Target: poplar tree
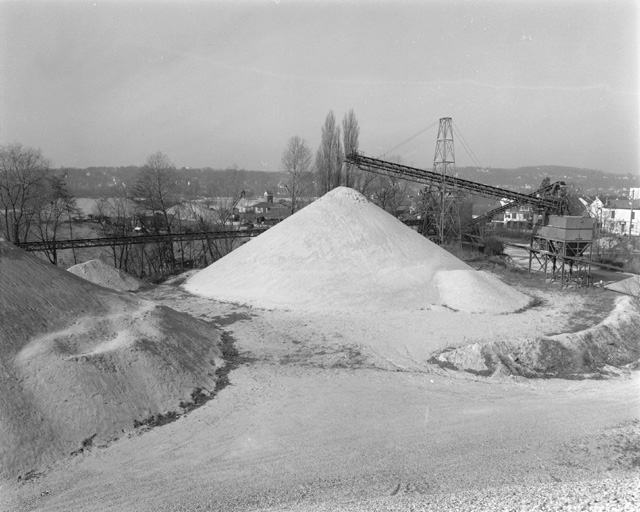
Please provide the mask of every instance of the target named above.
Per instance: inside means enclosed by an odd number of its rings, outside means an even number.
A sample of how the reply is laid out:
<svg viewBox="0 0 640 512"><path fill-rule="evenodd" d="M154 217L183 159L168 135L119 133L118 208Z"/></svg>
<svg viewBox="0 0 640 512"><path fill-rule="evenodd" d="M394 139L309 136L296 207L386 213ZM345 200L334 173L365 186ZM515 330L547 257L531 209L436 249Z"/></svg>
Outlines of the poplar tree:
<svg viewBox="0 0 640 512"><path fill-rule="evenodd" d="M342 122L343 132L343 145L345 154L350 154L357 151L359 146L359 135L360 129L353 108L344 117ZM357 189L359 179L361 171L355 166L348 162L344 162L343 167L343 178L342 182L345 186Z"/></svg>
<svg viewBox="0 0 640 512"><path fill-rule="evenodd" d="M335 117L332 109L327 115L321 131L321 139L320 146L316 155L316 180L319 195L323 195L334 188L341 185L341 177L343 156L342 147L340 139L340 128L336 123Z"/></svg>

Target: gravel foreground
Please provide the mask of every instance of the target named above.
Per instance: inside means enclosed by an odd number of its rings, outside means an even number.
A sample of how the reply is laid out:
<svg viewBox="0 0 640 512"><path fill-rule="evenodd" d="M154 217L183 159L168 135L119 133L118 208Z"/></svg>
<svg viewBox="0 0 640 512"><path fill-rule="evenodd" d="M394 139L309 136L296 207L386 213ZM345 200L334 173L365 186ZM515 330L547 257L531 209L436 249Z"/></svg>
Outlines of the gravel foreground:
<svg viewBox="0 0 640 512"><path fill-rule="evenodd" d="M640 474L626 478L613 478L597 481L573 482L563 482L533 486L511 486L459 492L452 494L439 494L423 496L392 496L373 500L338 503L327 502L314 504L310 503L254 510L267 510L271 512L303 511L310 512L338 511L343 512L408 511L425 512L460 511L470 512L477 511L589 511L600 512L636 511L640 510Z"/></svg>
<svg viewBox="0 0 640 512"><path fill-rule="evenodd" d="M23 480L0 481L0 511L31 512L294 511L350 511L413 510L417 511L640 510L640 374L631 367L603 380L527 379L501 375L487 377L425 364L435 350L490 340L527 340L530 333L559 333L583 330L608 318L613 303L604 292L589 302L582 296L546 291L544 303L515 315L480 315L441 309L421 312L389 312L383 315L257 309L194 296L176 287L162 286L134 298L174 309L225 331L240 362L229 375L229 383L214 399L169 423L149 429L132 428L108 444L95 443L48 466L34 467Z"/></svg>

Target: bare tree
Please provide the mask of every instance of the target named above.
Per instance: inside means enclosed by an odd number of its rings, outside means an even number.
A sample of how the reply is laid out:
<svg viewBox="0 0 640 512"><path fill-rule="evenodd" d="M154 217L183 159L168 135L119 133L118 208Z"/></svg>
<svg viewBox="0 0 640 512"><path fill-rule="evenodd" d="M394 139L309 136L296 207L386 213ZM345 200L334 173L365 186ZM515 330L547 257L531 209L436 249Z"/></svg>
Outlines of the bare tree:
<svg viewBox="0 0 640 512"><path fill-rule="evenodd" d="M210 204L191 201L184 202L175 211L174 221L179 230L193 230L197 232L214 232L233 229L228 223L233 217L235 207L244 195L244 190L232 198L229 198L218 204L218 209L214 210ZM181 254L182 266L207 266L210 261L216 261L233 250L237 241L235 237L219 238L207 236L200 240L185 243L180 242L179 250Z"/></svg>
<svg viewBox="0 0 640 512"><path fill-rule="evenodd" d="M372 193L371 197L375 203L383 209L394 215L395 215L402 202L407 195L410 188L407 181L394 176L377 176L371 184ZM401 163L401 157L397 156L392 156L389 160L397 163Z"/></svg>
<svg viewBox="0 0 640 512"><path fill-rule="evenodd" d="M340 139L340 127L336 125L335 117L332 110L327 115L321 131L321 143L316 155L316 180L319 194L322 195L341 184L341 175L343 155Z"/></svg>
<svg viewBox="0 0 640 512"><path fill-rule="evenodd" d="M288 145L283 154L281 162L283 171L287 176L287 181L285 185L291 201L291 214L294 214L299 205L299 201L302 196L307 195L312 184L312 176L310 171L312 154L305 141L298 136L294 136L289 139Z"/></svg>
<svg viewBox="0 0 640 512"><path fill-rule="evenodd" d="M100 199L97 203L93 212L100 225L99 230L102 236L112 238L125 238L131 236L136 216L136 207L132 200L127 197L126 187L118 187L113 197ZM125 244L115 243L110 246L110 251L114 266L127 272L134 273L141 276L145 274L144 263L144 246L139 247L139 255L134 249L132 244Z"/></svg>
<svg viewBox="0 0 640 512"><path fill-rule="evenodd" d="M20 144L12 144L0 147L0 207L2 211L5 237L10 241L17 243L27 240L34 219L42 203L43 196L42 192L45 185L45 179L49 171L50 165L49 161L45 159L39 149L24 147Z"/></svg>
<svg viewBox="0 0 640 512"><path fill-rule="evenodd" d="M165 154L158 152L148 157L133 188L134 200L138 206L147 213L147 223L157 235L164 231L170 235L172 231L172 218L169 213L169 209L179 203L177 191L177 174L175 166ZM158 243L148 256L147 261L152 274L163 274L172 271L176 264L173 243L169 241L165 243Z"/></svg>
<svg viewBox="0 0 640 512"><path fill-rule="evenodd" d="M168 210L179 202L176 191L177 175L176 168L169 158L160 151L148 157L133 188L134 200L152 219L150 227L157 233L164 229L171 233L171 221Z"/></svg>
<svg viewBox="0 0 640 512"><path fill-rule="evenodd" d="M58 176L53 175L45 179L45 186L42 191L43 195L41 199L41 203L37 211L35 226L35 230L37 238L42 241L56 241L61 235L68 239L71 229L71 219L73 215L77 214L78 210L75 200L69 193L64 179ZM56 247L44 251L50 262L54 264L58 263L58 255Z"/></svg>

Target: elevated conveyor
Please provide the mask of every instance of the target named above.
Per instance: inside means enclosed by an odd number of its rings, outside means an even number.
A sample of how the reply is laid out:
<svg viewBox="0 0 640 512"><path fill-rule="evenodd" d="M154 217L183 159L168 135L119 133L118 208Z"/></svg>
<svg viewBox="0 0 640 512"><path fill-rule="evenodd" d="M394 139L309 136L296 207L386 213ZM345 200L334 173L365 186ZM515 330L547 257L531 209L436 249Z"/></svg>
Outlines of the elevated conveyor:
<svg viewBox="0 0 640 512"><path fill-rule="evenodd" d="M257 236L265 231L265 229L233 230L223 230L203 232L181 233L177 233L154 235L145 235L121 237L110 237L77 239L55 240L22 242L15 245L26 251L32 252L48 250L78 249L92 247L104 247L141 244L158 243L166 243L197 240L208 240L244 238L249 238Z"/></svg>
<svg viewBox="0 0 640 512"><path fill-rule="evenodd" d="M454 188L474 194L499 199L507 199L512 202L507 206L494 210L497 213L518 204L530 204L540 209L545 210L550 213L558 212L562 207L560 198L547 195L551 192L558 190L564 186L564 182L558 182L543 188L531 194L526 194L479 183L451 176L368 157L358 152L353 152L346 157L346 161L365 171L387 176L391 176L423 184L437 185L441 184L449 189Z"/></svg>

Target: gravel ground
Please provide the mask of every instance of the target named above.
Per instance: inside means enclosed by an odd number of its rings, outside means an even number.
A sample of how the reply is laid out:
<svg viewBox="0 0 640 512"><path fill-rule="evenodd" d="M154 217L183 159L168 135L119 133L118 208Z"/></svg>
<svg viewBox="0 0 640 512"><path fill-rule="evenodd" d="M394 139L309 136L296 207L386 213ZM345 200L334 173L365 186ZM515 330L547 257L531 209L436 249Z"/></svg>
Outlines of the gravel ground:
<svg viewBox="0 0 640 512"><path fill-rule="evenodd" d="M233 339L242 363L229 374L230 383L211 401L174 422L147 431L131 430L111 444L95 446L49 467L40 467L29 481L0 481L0 510L11 512L100 512L350 510L637 510L640 460L640 374L629 369L608 380L527 379L499 376L489 378L427 366L423 360L435 349L448 345L536 332L563 332L575 313L585 315L584 296L547 293L545 304L516 315L487 316L440 311L414 315L326 315L264 310L212 302L169 287L159 287L146 297L222 327Z"/></svg>
<svg viewBox="0 0 640 512"><path fill-rule="evenodd" d="M356 501L345 503L328 503L308 504L264 509L273 512L279 512L303 510L309 512L339 511L343 512L406 511L442 512L447 511L506 511L587 511L600 512L635 511L640 510L640 475L627 478L612 478L599 481L565 482L535 486L512 486L469 491L452 494L440 494L416 497L402 496L364 501Z"/></svg>

